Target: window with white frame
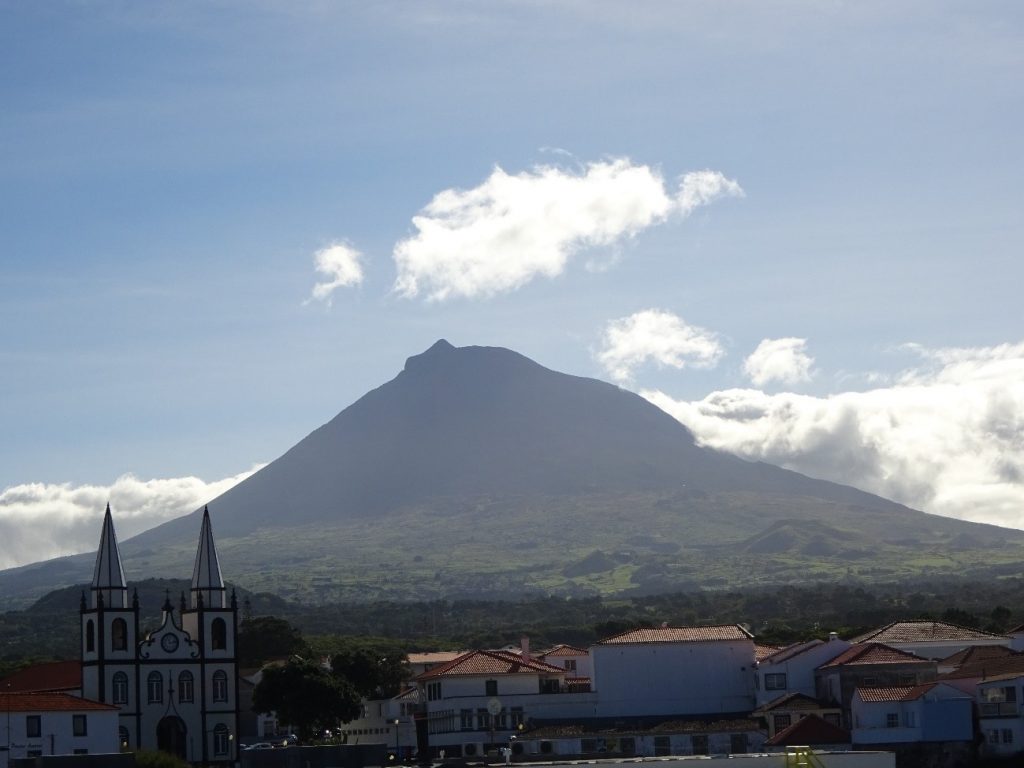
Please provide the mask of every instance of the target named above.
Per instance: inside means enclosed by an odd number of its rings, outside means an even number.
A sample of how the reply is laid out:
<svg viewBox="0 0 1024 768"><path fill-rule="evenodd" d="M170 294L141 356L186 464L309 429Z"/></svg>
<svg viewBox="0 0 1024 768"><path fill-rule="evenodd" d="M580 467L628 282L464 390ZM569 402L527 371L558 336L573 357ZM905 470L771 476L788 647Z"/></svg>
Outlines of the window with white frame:
<svg viewBox="0 0 1024 768"><path fill-rule="evenodd" d="M894 712L886 713L886 728L899 728L899 714Z"/></svg>
<svg viewBox="0 0 1024 768"><path fill-rule="evenodd" d="M785 690L787 687L787 677L785 673L765 673L764 678L764 686L766 691L781 690Z"/></svg>
<svg viewBox="0 0 1024 768"><path fill-rule="evenodd" d="M222 723L216 726L213 731L214 753L219 756L227 755L229 752L230 734L227 727Z"/></svg>
<svg viewBox="0 0 1024 768"><path fill-rule="evenodd" d="M228 683L227 674L222 670L218 670L213 674L212 681L213 702L227 702L228 698Z"/></svg>
<svg viewBox="0 0 1024 768"><path fill-rule="evenodd" d="M194 676L190 671L184 670L179 674L178 683L179 703L192 703L194 700Z"/></svg>
<svg viewBox="0 0 1024 768"><path fill-rule="evenodd" d="M128 687L129 683L127 674L123 672L116 672L112 678L112 702L116 705L124 705L128 703Z"/></svg>
<svg viewBox="0 0 1024 768"><path fill-rule="evenodd" d="M156 671L151 671L147 677L147 699L148 703L162 703L163 699L163 681L161 673Z"/></svg>

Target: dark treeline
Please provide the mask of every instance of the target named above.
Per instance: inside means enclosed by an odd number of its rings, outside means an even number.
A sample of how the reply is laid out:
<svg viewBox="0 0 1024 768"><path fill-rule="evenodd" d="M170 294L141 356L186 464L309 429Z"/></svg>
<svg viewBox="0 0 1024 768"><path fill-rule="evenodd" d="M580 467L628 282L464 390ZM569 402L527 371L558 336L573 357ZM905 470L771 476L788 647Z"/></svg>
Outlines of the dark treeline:
<svg viewBox="0 0 1024 768"><path fill-rule="evenodd" d="M330 648L333 636L391 638L411 650L493 647L517 642L526 634L535 649L561 642L583 645L636 626L742 623L748 626L761 643L784 643L826 635L832 630L846 637L901 619L938 619L1000 633L1024 621L1024 579L1004 579L981 583L946 581L892 585L821 584L740 591L705 591L617 598L569 598L555 597L502 601L452 600L412 603L386 602L311 606L286 602L271 594L238 593L243 620L273 615L287 620L301 631L314 648ZM0 671L36 659L77 658L79 651L78 606L81 586L52 593L27 610L0 614ZM149 579L138 584L145 628L154 628L159 620L159 607L169 593L176 606L184 583Z"/></svg>

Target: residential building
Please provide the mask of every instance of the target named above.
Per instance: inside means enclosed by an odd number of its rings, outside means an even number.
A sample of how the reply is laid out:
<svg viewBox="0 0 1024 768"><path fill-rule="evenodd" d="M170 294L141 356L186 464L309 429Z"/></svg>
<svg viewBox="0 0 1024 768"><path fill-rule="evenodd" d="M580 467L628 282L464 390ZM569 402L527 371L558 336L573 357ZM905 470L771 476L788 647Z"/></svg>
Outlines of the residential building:
<svg viewBox="0 0 1024 768"><path fill-rule="evenodd" d="M757 706L761 706L786 694L799 693L812 698L816 695L815 671L819 667L850 648L850 643L831 633L827 642L816 639L787 646L764 656L757 661L755 677L755 693Z"/></svg>
<svg viewBox="0 0 1024 768"><path fill-rule="evenodd" d="M854 692L859 687L885 687L918 685L935 680L937 672L937 662L879 643L869 642L854 645L816 670L817 698L825 702L838 704L843 710L843 728L852 727L850 707Z"/></svg>
<svg viewBox="0 0 1024 768"><path fill-rule="evenodd" d="M944 659L966 648L984 646L1011 646L1011 638L953 624L947 622L926 620L894 622L854 638L851 642L856 643L876 642L928 659Z"/></svg>
<svg viewBox="0 0 1024 768"><path fill-rule="evenodd" d="M59 692L5 693L0 693L0 744L10 748L1 752L0 768L7 768L11 760L54 755L93 754L109 754L119 752L117 707Z"/></svg>
<svg viewBox="0 0 1024 768"><path fill-rule="evenodd" d="M842 720L841 709L836 705L825 705L816 699L803 693L793 692L782 696L758 708L752 714L764 720L769 738L786 729L803 718L814 715L840 728Z"/></svg>
<svg viewBox="0 0 1024 768"><path fill-rule="evenodd" d="M934 682L913 686L865 687L856 689L851 704L853 724L852 735L854 745L887 745L928 742L970 742L974 739L973 720L973 699L961 691L945 683Z"/></svg>
<svg viewBox="0 0 1024 768"><path fill-rule="evenodd" d="M726 714L746 715L754 708L754 673L755 651L752 635L740 625L697 627L667 627L635 629L600 641L590 648L593 672L593 690L597 692L596 715L600 717L643 716L718 716Z"/></svg>
<svg viewBox="0 0 1024 768"><path fill-rule="evenodd" d="M800 747L817 749L849 749L851 745L851 736L849 731L810 713L765 741L764 748L771 750L780 750L793 747ZM812 763L797 763L809 766Z"/></svg>
<svg viewBox="0 0 1024 768"><path fill-rule="evenodd" d="M977 684L978 724L981 735L984 739L982 751L985 755L1007 757L1024 753L1024 709L1021 704L1024 699L1024 673L1013 672L1006 674L993 676Z"/></svg>

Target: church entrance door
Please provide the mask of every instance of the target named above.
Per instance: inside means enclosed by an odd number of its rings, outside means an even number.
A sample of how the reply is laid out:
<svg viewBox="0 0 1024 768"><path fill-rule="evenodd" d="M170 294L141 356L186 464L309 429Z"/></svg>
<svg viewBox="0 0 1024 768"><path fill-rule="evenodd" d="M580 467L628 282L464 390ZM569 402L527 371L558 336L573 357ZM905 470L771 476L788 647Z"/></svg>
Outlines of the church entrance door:
<svg viewBox="0 0 1024 768"><path fill-rule="evenodd" d="M161 719L157 726L157 745L159 750L176 756L182 759L186 759L186 727L181 718L174 716L168 716Z"/></svg>

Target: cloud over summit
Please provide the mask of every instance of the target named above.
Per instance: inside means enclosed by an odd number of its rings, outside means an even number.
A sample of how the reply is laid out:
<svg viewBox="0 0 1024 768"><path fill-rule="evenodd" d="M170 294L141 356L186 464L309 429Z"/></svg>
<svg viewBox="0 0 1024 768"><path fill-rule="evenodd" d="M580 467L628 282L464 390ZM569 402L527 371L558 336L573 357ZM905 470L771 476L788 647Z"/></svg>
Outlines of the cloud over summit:
<svg viewBox="0 0 1024 768"><path fill-rule="evenodd" d="M696 208L720 197L743 195L738 184L715 171L706 170L684 174L674 196L657 170L622 158L586 164L578 173L549 164L513 175L498 167L478 186L469 190L447 189L438 193L412 221L416 234L396 244L393 255L398 272L394 288L399 295L409 298L425 295L428 299L438 301L456 297L477 298L515 290L537 277L554 277L562 273L571 258L583 249L613 245L673 216L686 217Z"/></svg>

